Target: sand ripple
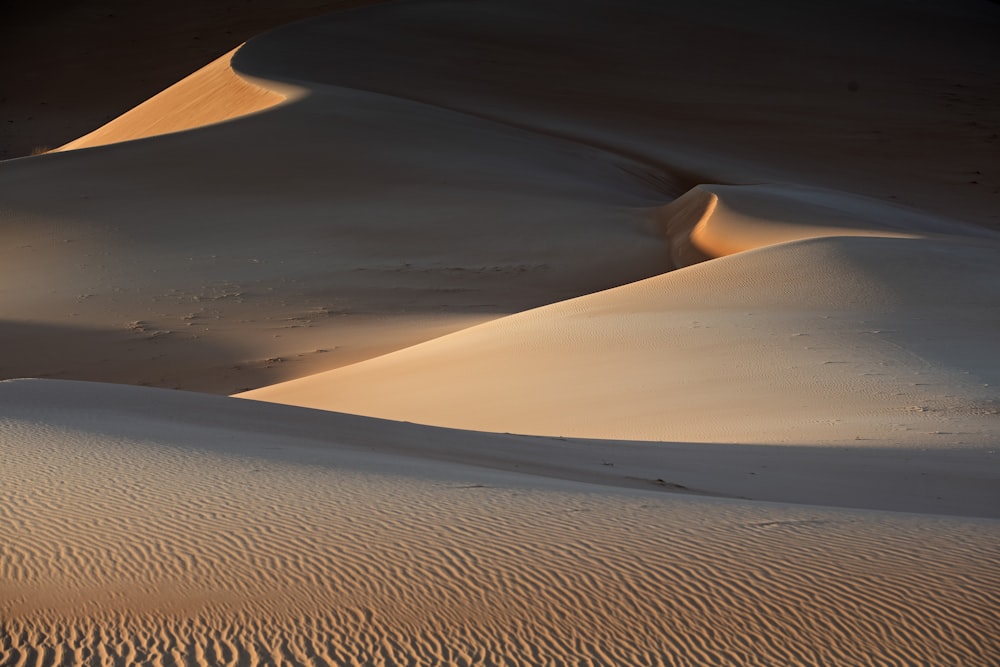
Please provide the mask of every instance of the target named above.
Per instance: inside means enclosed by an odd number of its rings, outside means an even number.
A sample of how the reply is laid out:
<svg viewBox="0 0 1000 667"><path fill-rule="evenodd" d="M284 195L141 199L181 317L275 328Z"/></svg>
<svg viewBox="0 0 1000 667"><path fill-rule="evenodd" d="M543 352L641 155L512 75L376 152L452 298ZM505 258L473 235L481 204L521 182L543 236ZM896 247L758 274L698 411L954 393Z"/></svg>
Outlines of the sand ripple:
<svg viewBox="0 0 1000 667"><path fill-rule="evenodd" d="M306 464L297 462L295 442L262 442L274 457L242 456L210 448L247 435L219 427L156 423L137 415L124 427L105 426L93 413L76 429L9 417L0 426L0 446L5 466L0 502L0 665L127 664L171 665L624 664L647 665L762 664L994 664L1000 653L1000 523L989 521L722 501L552 481L446 463L431 463L331 447ZM120 433L147 430L147 438Z"/></svg>

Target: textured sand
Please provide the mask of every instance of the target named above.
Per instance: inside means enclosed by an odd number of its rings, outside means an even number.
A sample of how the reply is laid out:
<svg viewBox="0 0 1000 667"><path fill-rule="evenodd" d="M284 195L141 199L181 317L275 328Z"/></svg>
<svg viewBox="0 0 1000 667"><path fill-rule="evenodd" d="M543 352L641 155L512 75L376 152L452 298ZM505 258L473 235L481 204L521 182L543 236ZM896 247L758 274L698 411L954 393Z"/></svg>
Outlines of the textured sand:
<svg viewBox="0 0 1000 667"><path fill-rule="evenodd" d="M71 383L21 382L0 384L5 483L2 495L3 664L651 664L986 664L997 655L1000 529L991 521L702 498L489 469L463 461L460 451L502 447L488 435L445 434L453 455L442 461L434 435L402 424L371 424L361 442L337 416L275 406L263 415L248 401ZM543 466L553 453L539 441L531 454Z"/></svg>
<svg viewBox="0 0 1000 667"><path fill-rule="evenodd" d="M201 62L156 96L135 82L146 52L118 50L102 81L128 83L120 97L75 76L73 124L136 94L148 101L57 151L0 164L0 378L56 378L0 382L0 665L708 665L993 665L1000 663L1000 357L1000 172L996 171L998 5L970 0L942 6L893 0L769 4L583 0L572 6L534 0L400 1L322 16L243 41L251 24L317 12L324 3L255 1L232 13L233 33L216 30ZM130 13L123 20L175 62L190 56L191 6L185 3L153 29ZM52 39L45 57L19 51L17 83L50 59L68 73L75 39ZM52 37L75 31L89 6L52 14ZM35 139L17 117L0 136L0 150ZM219 2L194 7L198 25L222 26ZM101 44L104 23L84 35Z"/></svg>

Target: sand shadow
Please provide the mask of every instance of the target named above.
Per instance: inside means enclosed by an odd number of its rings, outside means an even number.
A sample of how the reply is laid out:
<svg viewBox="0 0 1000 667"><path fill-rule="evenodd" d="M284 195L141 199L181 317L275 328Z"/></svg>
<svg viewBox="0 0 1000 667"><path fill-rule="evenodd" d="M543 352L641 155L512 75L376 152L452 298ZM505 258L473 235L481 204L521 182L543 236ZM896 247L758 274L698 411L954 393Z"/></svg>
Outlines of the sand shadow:
<svg viewBox="0 0 1000 667"><path fill-rule="evenodd" d="M17 322L0 320L0 379L37 378L90 381L226 394L252 384L273 382L280 370L242 363L246 356L245 351L234 346L223 345L181 332L123 326L117 329Z"/></svg>

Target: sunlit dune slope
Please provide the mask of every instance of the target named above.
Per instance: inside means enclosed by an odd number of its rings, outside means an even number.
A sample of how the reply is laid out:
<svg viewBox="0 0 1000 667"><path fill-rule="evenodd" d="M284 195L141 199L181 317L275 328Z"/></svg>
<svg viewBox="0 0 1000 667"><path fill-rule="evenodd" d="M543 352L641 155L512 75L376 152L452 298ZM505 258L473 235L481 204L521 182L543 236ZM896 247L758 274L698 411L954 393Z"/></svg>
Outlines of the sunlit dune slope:
<svg viewBox="0 0 1000 667"><path fill-rule="evenodd" d="M237 48L221 57L102 127L60 147L59 151L92 147L185 130L220 122L272 107L295 94L290 87L271 86L284 92L257 85L233 71L230 61Z"/></svg>
<svg viewBox="0 0 1000 667"><path fill-rule="evenodd" d="M715 184L700 184L669 204L660 208L657 214L677 267L744 251L796 240L834 236L924 237L931 235L959 235L966 237L1000 240L1000 234L970 225L964 225L954 219L847 193L792 185L755 185L727 186Z"/></svg>
<svg viewBox="0 0 1000 667"><path fill-rule="evenodd" d="M0 363L1 377L42 376L145 384L227 393L293 378L371 357L495 317L662 273L673 266L650 208L666 195L630 174L632 162L617 155L416 103L359 91L325 88L266 112L190 131L0 163L0 193L3 199L0 280L19 289L0 290L0 337L18 350Z"/></svg>
<svg viewBox="0 0 1000 667"><path fill-rule="evenodd" d="M771 246L703 263L654 278L502 319L389 355L319 375L249 392L242 396L402 420L480 430L599 438L792 443L863 441L881 445L919 442L937 446L990 442L995 438L1000 400L1000 365L993 351L1000 310L999 244L987 240L829 237Z"/></svg>
<svg viewBox="0 0 1000 667"><path fill-rule="evenodd" d="M0 159L16 158L64 144L104 125L257 34L289 22L371 2L367 0L248 0L236 3L231 0L173 0L168 11L133 0L102 0L98 2L64 0L42 3L32 0L8 0L4 5L0 30L0 62L4 63L1 103L3 121L0 125Z"/></svg>
<svg viewBox="0 0 1000 667"><path fill-rule="evenodd" d="M996 170L998 9L989 3L852 0L824 3L484 0L403 0L326 16L261 35L65 150L0 164L0 376L98 380L229 393L251 400L121 385L35 379L0 382L0 667L82 664L209 667L267 665L972 665L1000 665L1000 355L1000 245Z"/></svg>
<svg viewBox="0 0 1000 667"><path fill-rule="evenodd" d="M436 448L420 427L401 425L354 427L340 416L176 392L70 383L0 383L0 446L5 464L0 509L3 632L0 645L7 663L26 665L95 661L112 664L366 664L437 663L701 665L723 657L746 665L850 663L983 664L998 653L998 522L699 498L541 477L428 457ZM494 436L454 433L442 439L475 452Z"/></svg>

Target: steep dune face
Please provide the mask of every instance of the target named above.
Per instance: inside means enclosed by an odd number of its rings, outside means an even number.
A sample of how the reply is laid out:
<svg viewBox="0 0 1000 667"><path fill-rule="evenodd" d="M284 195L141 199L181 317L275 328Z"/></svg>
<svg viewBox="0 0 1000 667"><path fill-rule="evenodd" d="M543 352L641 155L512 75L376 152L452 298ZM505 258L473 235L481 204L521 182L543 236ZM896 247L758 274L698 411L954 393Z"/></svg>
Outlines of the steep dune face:
<svg viewBox="0 0 1000 667"><path fill-rule="evenodd" d="M0 61L5 63L0 109L4 121L0 126L0 160L16 158L63 145L102 126L261 32L304 18L364 4L370 0L173 0L168 13L132 0L104 0L100 2L13 0L5 2L0 31Z"/></svg>
<svg viewBox="0 0 1000 667"><path fill-rule="evenodd" d="M286 94L262 86L254 84L233 71L230 62L237 48L223 56L109 123L56 149L61 151L93 147L186 130L232 119L275 106L297 93L285 86Z"/></svg>
<svg viewBox="0 0 1000 667"><path fill-rule="evenodd" d="M71 383L21 382L0 384L0 448L5 462L0 519L4 665L99 661L108 664L365 664L438 663L698 665L724 657L744 664L889 663L978 664L998 651L996 604L1000 582L994 561L1000 542L997 522L698 498L491 470L467 461L429 459L436 446L417 426L370 425L363 445L340 416L274 406L263 416L253 403L172 392ZM481 434L452 434L470 453L500 444ZM534 451L536 465L547 457L542 444Z"/></svg>

